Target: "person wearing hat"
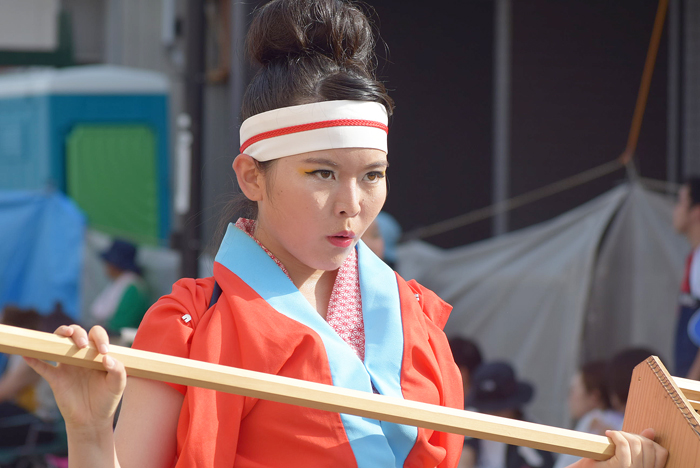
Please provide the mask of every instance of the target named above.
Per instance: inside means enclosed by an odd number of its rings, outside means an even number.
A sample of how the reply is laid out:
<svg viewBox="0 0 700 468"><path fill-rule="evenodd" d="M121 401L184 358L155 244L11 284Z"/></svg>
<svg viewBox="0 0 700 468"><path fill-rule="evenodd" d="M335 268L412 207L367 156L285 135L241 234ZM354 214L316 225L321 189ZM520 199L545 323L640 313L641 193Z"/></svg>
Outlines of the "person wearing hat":
<svg viewBox="0 0 700 468"><path fill-rule="evenodd" d="M496 416L524 420L523 407L533 399L534 389L531 384L517 380L513 368L505 362L493 362L484 364L477 368L472 377L471 387L465 405L468 409ZM551 468L554 463L553 453L525 447L520 447L492 441L466 438L459 468Z"/></svg>
<svg viewBox="0 0 700 468"><path fill-rule="evenodd" d="M96 298L91 307L91 316L98 323L104 325L109 332L117 332L124 328L138 328L140 322L149 306L147 291L145 284L141 276L141 270L135 261L137 250L134 245L126 241L117 239L112 244L108 250L102 253L101 257L105 263L106 272L111 281L110 285Z"/></svg>
<svg viewBox="0 0 700 468"><path fill-rule="evenodd" d="M456 363L460 371L462 378L464 393L465 397L469 395L472 381L472 376L482 363L482 355L477 343L470 339L457 336L449 339L449 345Z"/></svg>

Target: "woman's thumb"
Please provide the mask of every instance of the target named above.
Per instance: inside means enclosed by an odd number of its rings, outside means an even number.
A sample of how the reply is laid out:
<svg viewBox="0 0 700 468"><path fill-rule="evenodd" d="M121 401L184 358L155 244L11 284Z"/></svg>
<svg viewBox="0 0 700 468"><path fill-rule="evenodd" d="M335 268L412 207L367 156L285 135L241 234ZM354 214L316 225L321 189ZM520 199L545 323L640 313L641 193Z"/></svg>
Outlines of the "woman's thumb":
<svg viewBox="0 0 700 468"><path fill-rule="evenodd" d="M54 366L41 360L34 358L24 356L23 358L26 363L36 372L42 377L48 381L51 377L55 368Z"/></svg>

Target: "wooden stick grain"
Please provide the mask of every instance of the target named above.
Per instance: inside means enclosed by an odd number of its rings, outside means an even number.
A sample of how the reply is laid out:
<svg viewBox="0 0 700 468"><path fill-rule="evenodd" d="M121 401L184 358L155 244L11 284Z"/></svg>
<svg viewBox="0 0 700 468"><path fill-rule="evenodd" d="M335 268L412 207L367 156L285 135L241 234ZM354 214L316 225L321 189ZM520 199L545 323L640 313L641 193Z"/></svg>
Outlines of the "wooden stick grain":
<svg viewBox="0 0 700 468"><path fill-rule="evenodd" d="M700 411L700 381L693 380L684 378L674 377L674 381L683 394L689 401L692 408L697 411Z"/></svg>
<svg viewBox="0 0 700 468"><path fill-rule="evenodd" d="M559 428L422 403L268 374L111 345L109 355L122 362L130 376L204 388L323 410L356 415L373 419L420 427L550 451L603 460L614 454L614 446L608 438ZM73 344L72 340L47 333L0 325L0 351L94 369L102 369L102 356L91 346L80 349Z"/></svg>
<svg viewBox="0 0 700 468"><path fill-rule="evenodd" d="M677 377L672 378L676 384L683 393L686 398L690 400L700 400L700 381Z"/></svg>

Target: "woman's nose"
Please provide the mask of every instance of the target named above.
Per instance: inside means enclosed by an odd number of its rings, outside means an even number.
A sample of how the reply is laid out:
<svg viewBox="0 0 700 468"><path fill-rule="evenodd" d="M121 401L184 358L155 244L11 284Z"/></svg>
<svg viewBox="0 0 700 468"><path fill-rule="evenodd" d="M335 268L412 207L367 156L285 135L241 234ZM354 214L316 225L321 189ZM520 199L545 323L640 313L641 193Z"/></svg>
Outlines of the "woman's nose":
<svg viewBox="0 0 700 468"><path fill-rule="evenodd" d="M352 181L340 187L335 203L335 211L337 215L352 217L356 216L361 211L360 200L360 192L355 181Z"/></svg>

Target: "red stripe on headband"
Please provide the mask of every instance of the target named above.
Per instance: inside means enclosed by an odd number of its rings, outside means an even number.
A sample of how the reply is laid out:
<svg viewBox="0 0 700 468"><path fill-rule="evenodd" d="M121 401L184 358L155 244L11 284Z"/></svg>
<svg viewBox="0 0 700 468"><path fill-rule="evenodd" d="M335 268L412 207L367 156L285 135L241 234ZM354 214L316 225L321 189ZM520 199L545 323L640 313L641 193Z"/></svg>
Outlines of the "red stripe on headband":
<svg viewBox="0 0 700 468"><path fill-rule="evenodd" d="M388 126L380 122L367 120L353 119L337 119L293 126L278 129L262 133L252 137L242 144L240 151L242 153L251 145L265 139L317 129L342 126L362 126L376 128L383 130L388 134Z"/></svg>

